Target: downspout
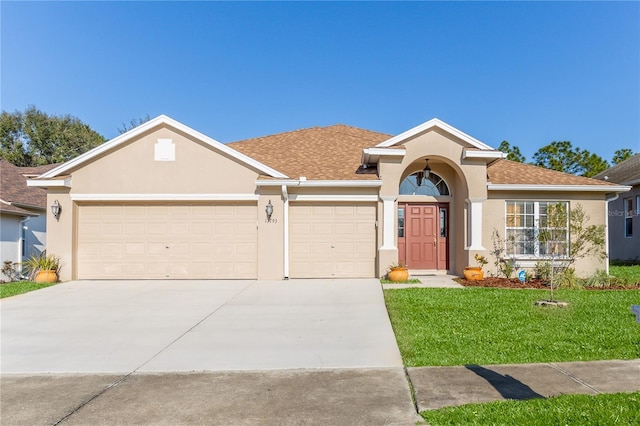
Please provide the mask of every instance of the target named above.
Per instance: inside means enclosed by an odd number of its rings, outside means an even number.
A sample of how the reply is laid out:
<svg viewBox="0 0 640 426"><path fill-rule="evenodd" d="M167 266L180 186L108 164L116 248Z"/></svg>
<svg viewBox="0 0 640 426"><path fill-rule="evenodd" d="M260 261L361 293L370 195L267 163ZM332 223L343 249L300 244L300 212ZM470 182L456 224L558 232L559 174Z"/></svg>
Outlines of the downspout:
<svg viewBox="0 0 640 426"><path fill-rule="evenodd" d="M605 249L607 256L607 260L605 266L605 271L608 276L609 274L610 253L609 248L609 202L616 201L619 197L619 193L614 193L616 194L612 196L608 196L604 199L606 200L605 205Z"/></svg>
<svg viewBox="0 0 640 426"><path fill-rule="evenodd" d="M283 212L284 244L284 279L287 280L289 279L289 255L290 257L289 248L289 197L286 184L281 186L284 204L283 207Z"/></svg>
<svg viewBox="0 0 640 426"><path fill-rule="evenodd" d="M20 233L19 237L20 241L18 256L19 261L20 265L20 275L23 276L22 271L23 254L23 252L26 253L26 235L25 230L29 229L25 224L32 218L29 216L20 221ZM24 234L25 238L22 238Z"/></svg>

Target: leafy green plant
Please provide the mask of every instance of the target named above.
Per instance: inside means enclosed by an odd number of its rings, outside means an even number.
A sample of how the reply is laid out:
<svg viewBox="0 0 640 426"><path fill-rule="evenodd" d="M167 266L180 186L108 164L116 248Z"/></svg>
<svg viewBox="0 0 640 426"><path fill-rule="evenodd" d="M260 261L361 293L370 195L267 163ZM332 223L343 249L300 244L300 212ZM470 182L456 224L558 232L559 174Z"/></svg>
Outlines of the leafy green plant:
<svg viewBox="0 0 640 426"><path fill-rule="evenodd" d="M475 260L479 267L481 268L488 264L488 261L485 256L481 255L476 253L474 257Z"/></svg>
<svg viewBox="0 0 640 426"><path fill-rule="evenodd" d="M519 267L519 266L516 261L512 258L507 258L509 259L502 259L499 263L499 267L501 272L506 278L510 279L511 277Z"/></svg>
<svg viewBox="0 0 640 426"><path fill-rule="evenodd" d="M550 269L550 263L548 262L537 261L534 268L534 274L535 278L547 281L550 279L551 270Z"/></svg>
<svg viewBox="0 0 640 426"><path fill-rule="evenodd" d="M57 274L59 271L61 266L61 262L59 257L54 255L47 255L46 252L43 252L39 255L34 255L22 263L28 273L32 278L39 271L49 270L53 271Z"/></svg>

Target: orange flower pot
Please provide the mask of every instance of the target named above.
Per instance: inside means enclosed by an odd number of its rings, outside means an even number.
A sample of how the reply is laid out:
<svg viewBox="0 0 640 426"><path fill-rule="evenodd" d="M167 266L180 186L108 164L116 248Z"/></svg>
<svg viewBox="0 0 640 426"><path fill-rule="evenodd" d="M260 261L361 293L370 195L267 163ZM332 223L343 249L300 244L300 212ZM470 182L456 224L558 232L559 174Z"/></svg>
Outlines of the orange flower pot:
<svg viewBox="0 0 640 426"><path fill-rule="evenodd" d="M409 276L409 273L407 268L392 268L388 274L388 279L393 282L400 282L408 280Z"/></svg>
<svg viewBox="0 0 640 426"><path fill-rule="evenodd" d="M36 275L34 281L37 283L52 283L56 282L58 278L55 270L40 270Z"/></svg>
<svg viewBox="0 0 640 426"><path fill-rule="evenodd" d="M483 278L483 272L481 267L466 267L464 271L464 275L465 279L470 280L482 280Z"/></svg>

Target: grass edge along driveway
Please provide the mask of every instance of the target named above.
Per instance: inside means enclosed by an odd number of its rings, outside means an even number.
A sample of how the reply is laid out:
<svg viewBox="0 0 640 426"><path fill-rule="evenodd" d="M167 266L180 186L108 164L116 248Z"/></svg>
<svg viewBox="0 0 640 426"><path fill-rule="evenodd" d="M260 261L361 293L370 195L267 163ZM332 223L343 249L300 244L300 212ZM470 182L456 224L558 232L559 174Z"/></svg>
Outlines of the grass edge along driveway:
<svg viewBox="0 0 640 426"><path fill-rule="evenodd" d="M640 303L640 290L621 291L559 290L555 292L556 299L569 302L569 308L534 307L534 301L548 298L548 290L521 290L482 288L450 289L414 288L384 290L385 300L393 328L405 365L409 367L428 366L478 365L576 361L640 358L640 325L630 310L630 305Z"/></svg>
<svg viewBox="0 0 640 426"><path fill-rule="evenodd" d="M605 425L622 424L627 425L640 424L640 392L633 393L623 393L592 395L565 395L544 399L534 399L523 401L498 401L489 403L464 405L420 412L421 416L432 426L469 424L470 425L593 425L598 424Z"/></svg>

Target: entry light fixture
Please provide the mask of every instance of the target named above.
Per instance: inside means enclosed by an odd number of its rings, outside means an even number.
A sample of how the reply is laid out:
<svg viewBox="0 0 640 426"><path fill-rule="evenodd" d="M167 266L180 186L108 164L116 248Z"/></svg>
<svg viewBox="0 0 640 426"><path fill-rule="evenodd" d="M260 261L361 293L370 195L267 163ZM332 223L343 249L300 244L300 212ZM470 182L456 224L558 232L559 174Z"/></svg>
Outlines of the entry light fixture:
<svg viewBox="0 0 640 426"><path fill-rule="evenodd" d="M270 199L268 203L266 206L265 210L267 218L267 221L270 223L273 212L273 204L272 206Z"/></svg>
<svg viewBox="0 0 640 426"><path fill-rule="evenodd" d="M428 159L425 159L426 163L425 167L423 170L423 176L426 180L429 177L431 170L428 164Z"/></svg>
<svg viewBox="0 0 640 426"><path fill-rule="evenodd" d="M426 165L424 169L422 171L418 171L416 174L416 180L417 186L421 186L424 179L428 178L430 174L431 170L428 164L428 159L426 159Z"/></svg>
<svg viewBox="0 0 640 426"><path fill-rule="evenodd" d="M53 215L56 220L60 220L59 219L61 212L61 206L58 200L55 200L53 204L51 206L51 210Z"/></svg>

